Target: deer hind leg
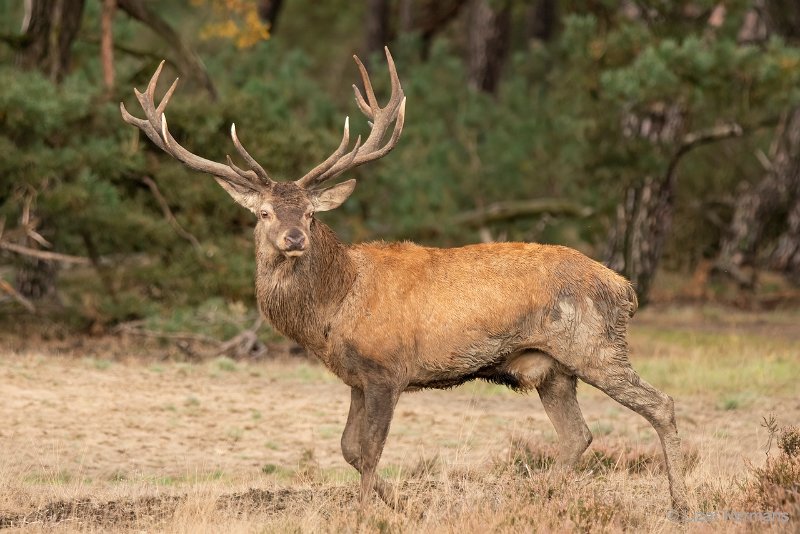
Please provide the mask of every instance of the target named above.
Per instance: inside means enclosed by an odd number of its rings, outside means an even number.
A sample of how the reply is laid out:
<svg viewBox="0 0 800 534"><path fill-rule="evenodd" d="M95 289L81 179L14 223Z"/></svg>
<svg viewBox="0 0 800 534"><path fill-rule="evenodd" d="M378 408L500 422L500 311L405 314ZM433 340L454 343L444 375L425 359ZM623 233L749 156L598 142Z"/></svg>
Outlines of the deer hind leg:
<svg viewBox="0 0 800 534"><path fill-rule="evenodd" d="M673 505L674 510L684 513L688 510L687 491L685 486L683 460L674 414L674 402L672 398L657 389L641 378L627 362L627 355L607 363L605 367L593 367L578 373L581 379L603 391L616 401L642 416L652 425L658 434L664 453Z"/></svg>
<svg viewBox="0 0 800 534"><path fill-rule="evenodd" d="M353 387L351 391L351 401L349 413L341 441L341 446L344 459L362 475L363 483L364 471L362 460L362 442L365 426L366 413L365 402L365 396L363 390ZM373 486L380 497L388 504L392 504L395 500L395 491L391 484L373 474L374 478ZM367 489L366 496L362 484L362 493L361 497L362 503L371 492Z"/></svg>
<svg viewBox="0 0 800 534"><path fill-rule="evenodd" d="M552 373L538 388L539 395L546 412L557 433L560 442L558 461L562 465L571 467L575 465L580 457L592 442L592 435L586 424L577 401L576 390L577 381L576 377L559 370Z"/></svg>

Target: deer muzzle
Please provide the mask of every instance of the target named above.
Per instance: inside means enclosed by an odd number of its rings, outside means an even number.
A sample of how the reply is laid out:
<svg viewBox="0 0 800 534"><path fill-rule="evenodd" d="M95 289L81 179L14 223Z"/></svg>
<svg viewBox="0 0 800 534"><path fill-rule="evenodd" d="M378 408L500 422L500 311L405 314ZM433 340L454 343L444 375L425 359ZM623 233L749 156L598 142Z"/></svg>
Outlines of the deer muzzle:
<svg viewBox="0 0 800 534"><path fill-rule="evenodd" d="M284 235L281 245L282 247L282 252L288 256L301 256L306 250L308 241L305 234L299 228L293 228Z"/></svg>

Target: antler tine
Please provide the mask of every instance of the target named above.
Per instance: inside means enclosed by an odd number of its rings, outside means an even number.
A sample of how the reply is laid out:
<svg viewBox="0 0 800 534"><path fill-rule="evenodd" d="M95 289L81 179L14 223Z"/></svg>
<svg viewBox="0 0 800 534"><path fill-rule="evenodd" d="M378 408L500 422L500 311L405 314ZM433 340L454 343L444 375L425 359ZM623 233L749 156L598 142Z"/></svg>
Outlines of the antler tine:
<svg viewBox="0 0 800 534"><path fill-rule="evenodd" d="M378 103L367 70L357 56L353 56L362 78L366 100L357 86L353 85L356 102L359 108L371 121L371 132L362 145L357 144L349 153L344 154L344 149L347 143L345 138L335 153L295 183L305 188L314 187L341 174L350 169L382 157L392 150L397 143L403 128L406 102L393 59L387 47L384 47L391 81L391 94L388 103L382 108ZM390 140L381 148L381 143L389 127L394 122L394 129Z"/></svg>
<svg viewBox="0 0 800 534"><path fill-rule="evenodd" d="M176 88L180 78L176 78L170 87L167 91L162 99L161 103L157 106L156 111L157 116L163 115L163 114Z"/></svg>
<svg viewBox="0 0 800 534"><path fill-rule="evenodd" d="M401 87L399 77L397 73L395 63L387 45L384 49L387 60L391 83L391 92L390 101L396 100L399 94L403 92Z"/></svg>
<svg viewBox="0 0 800 534"><path fill-rule="evenodd" d="M149 121L135 117L128 112L123 103L120 103L120 110L124 121L141 129L153 143L166 152L167 149L159 135L150 123Z"/></svg>
<svg viewBox="0 0 800 534"><path fill-rule="evenodd" d="M353 55L354 60L356 63L360 72L366 95L369 103L369 107L375 112L379 107L377 100L375 96L367 70L357 55Z"/></svg>
<svg viewBox="0 0 800 534"><path fill-rule="evenodd" d="M374 110L372 130L362 149L362 157L367 157L368 154L377 150L388 128L392 121L396 120L399 108L405 98L404 94L397 75L393 59L387 46L385 50L392 86L391 95L388 103L382 108L378 108ZM372 160L370 159L365 159L364 162Z"/></svg>
<svg viewBox="0 0 800 534"><path fill-rule="evenodd" d="M151 78L149 82L145 93L149 96L151 101L154 99L156 86L166 60L162 60Z"/></svg>
<svg viewBox="0 0 800 534"><path fill-rule="evenodd" d="M224 179L234 185L252 189L254 184L252 180L248 180L248 178L230 167L198 156L186 149L176 141L169 131L166 116L162 113L161 120L161 135L168 153L192 169L214 175Z"/></svg>
<svg viewBox="0 0 800 534"><path fill-rule="evenodd" d="M274 183L274 182L263 168L247 151L239 140L236 132L235 123L232 123L231 128L231 137L238 151L258 177L261 178L264 183L268 185Z"/></svg>
<svg viewBox="0 0 800 534"><path fill-rule="evenodd" d="M301 187L306 187L314 180L321 176L327 171L339 160L345 155L349 142L349 117L346 117L342 139L337 149L325 160L301 178L294 182Z"/></svg>
<svg viewBox="0 0 800 534"><path fill-rule="evenodd" d="M353 161L355 160L361 148L361 136L358 137L353 149L345 156L337 161L331 168L320 176L317 182L318 184L337 176L352 166Z"/></svg>
<svg viewBox="0 0 800 534"><path fill-rule="evenodd" d="M238 167L231 159L230 155L226 155L226 160L229 167L230 167L238 174L242 177L249 180L256 180L259 178L253 170L245 170Z"/></svg>
<svg viewBox="0 0 800 534"><path fill-rule="evenodd" d="M155 92L165 62L162 61L149 81L145 92L133 89L146 117L142 119L130 114L121 102L120 111L124 121L141 129L154 144L192 169L213 175L242 191L258 191L274 183L266 172L244 148L240 142L233 127L231 132L234 145L252 169L244 170L233 164L229 157L227 165L200 157L181 146L170 134L164 112L178 84L178 78L173 82L158 105L155 105Z"/></svg>
<svg viewBox="0 0 800 534"><path fill-rule="evenodd" d="M366 163L382 157L389 153L396 145L399 140L404 124L406 99L404 96L396 112L396 116L391 120L395 120L395 127L389 141L384 146L377 150L372 152L360 154L354 161L354 166Z"/></svg>
<svg viewBox="0 0 800 534"><path fill-rule="evenodd" d="M353 84L352 87L354 91L355 95L355 99L358 106L364 115L371 119L374 117L373 111L364 99L357 85Z"/></svg>
<svg viewBox="0 0 800 534"><path fill-rule="evenodd" d="M359 153L355 154L346 161L342 160L341 165L336 165L321 177L320 182L332 179L348 170L377 159L379 159L389 153L396 145L399 139L404 124L405 106L406 99L404 97L397 112L395 127L388 143L379 149L370 152L365 150L366 143L361 148Z"/></svg>
<svg viewBox="0 0 800 534"><path fill-rule="evenodd" d="M157 133L161 128L160 119L164 112L158 113L154 104L155 90L165 62L165 60L162 60L150 80L144 93L140 92L138 89L134 88L134 93L143 109L146 117L153 126L154 129ZM169 90L167 95L171 96ZM176 80L173 85L178 82ZM168 103L169 98L166 99Z"/></svg>

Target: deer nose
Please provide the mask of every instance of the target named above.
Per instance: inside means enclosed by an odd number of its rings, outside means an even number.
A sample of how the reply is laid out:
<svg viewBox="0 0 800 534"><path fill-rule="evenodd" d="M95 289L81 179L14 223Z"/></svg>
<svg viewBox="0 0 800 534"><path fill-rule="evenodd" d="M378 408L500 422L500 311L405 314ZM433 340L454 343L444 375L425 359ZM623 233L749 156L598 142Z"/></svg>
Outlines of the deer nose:
<svg viewBox="0 0 800 534"><path fill-rule="evenodd" d="M303 250L305 248L306 238L304 234L300 230L296 229L292 229L285 235L284 239L284 243L286 246L286 250L289 251Z"/></svg>

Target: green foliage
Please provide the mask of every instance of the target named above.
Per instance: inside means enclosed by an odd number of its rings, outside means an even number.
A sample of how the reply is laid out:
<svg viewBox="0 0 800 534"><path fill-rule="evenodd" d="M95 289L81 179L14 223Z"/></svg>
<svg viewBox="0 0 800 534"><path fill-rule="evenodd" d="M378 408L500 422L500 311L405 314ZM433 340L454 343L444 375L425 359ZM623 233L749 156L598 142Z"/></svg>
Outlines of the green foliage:
<svg viewBox="0 0 800 534"><path fill-rule="evenodd" d="M762 46L742 46L735 41L748 1L731 1L723 26L712 30L696 18L685 17L680 2L640 2L658 16L633 18L622 15L616 2L564 2L559 36L549 43L515 41L497 96L467 90L461 24L433 42L426 60L421 60L422 39L401 34L392 47L408 99L406 126L400 145L388 158L349 173L360 181L357 192L342 208L324 216L344 240L412 238L431 244L451 245L477 241L477 229L452 224L453 215L499 201L544 197L570 198L593 209L591 219L550 218L493 223L492 230L513 239L562 242L596 253L606 238L610 219L624 186L664 172L677 143L655 143L624 133L623 117L662 105L680 104L688 132L735 120L750 133L743 138L694 151L681 161L674 242L667 250L667 265L683 268L714 249L721 231L707 224L697 202L721 206L739 182L756 179L761 172L753 152L769 143L769 128L784 109L799 99L800 48L775 38ZM122 98L131 112L139 108L131 89L145 86L156 61L116 51L117 92L110 98L103 93L97 45L89 38L97 29L98 9L92 4L74 51L75 69L59 87L40 75L14 68L11 48L0 50L0 214L12 228L26 200L31 197L41 233L58 252L99 258L99 266L63 269L59 282L64 314L106 324L148 316L183 329L212 304L224 312L232 302L253 309L252 215L233 204L211 178L188 172L120 119L116 102ZM288 3L277 35L244 51L229 40L202 40L198 34L211 15L201 7L167 1L157 9L196 46L219 90L221 98L214 102L190 80L182 82L167 112L174 136L194 152L221 161L233 149L227 133L232 121L250 152L279 179L294 179L328 155L339 142L344 115L350 114L353 134L366 134L368 126L353 104L348 85L358 76L348 56L361 40L362 4L339 0L319 5L302 0ZM115 21L115 40L126 47L143 50L150 35L138 24L120 15ZM180 226L198 239L198 248L173 229L143 177L153 178ZM386 65L376 56L370 66L379 98L389 93ZM157 57L173 55L158 43L151 48ZM692 2L699 9L711 9L716 1ZM14 265L20 258L5 253L0 260ZM8 6L2 12L10 18L21 14ZM174 72L167 66L161 92Z"/></svg>

